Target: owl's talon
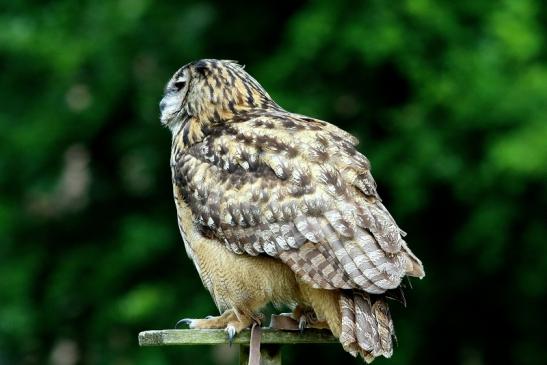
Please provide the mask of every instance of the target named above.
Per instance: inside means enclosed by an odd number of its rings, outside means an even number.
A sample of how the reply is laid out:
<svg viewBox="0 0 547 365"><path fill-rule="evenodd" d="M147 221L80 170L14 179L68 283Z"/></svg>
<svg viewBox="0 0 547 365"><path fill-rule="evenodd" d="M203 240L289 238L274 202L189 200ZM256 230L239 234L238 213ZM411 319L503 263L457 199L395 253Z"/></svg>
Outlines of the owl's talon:
<svg viewBox="0 0 547 365"><path fill-rule="evenodd" d="M301 334L302 334L307 326L307 321L306 316L302 315L301 315L299 319L298 327Z"/></svg>
<svg viewBox="0 0 547 365"><path fill-rule="evenodd" d="M191 329L191 325L193 321L194 320L189 318L185 318L180 320L175 324L175 329L178 329L181 324L183 324L188 325Z"/></svg>
<svg viewBox="0 0 547 365"><path fill-rule="evenodd" d="M237 332L235 327L231 325L228 325L225 329L225 331L227 334L230 347L232 346L233 340Z"/></svg>

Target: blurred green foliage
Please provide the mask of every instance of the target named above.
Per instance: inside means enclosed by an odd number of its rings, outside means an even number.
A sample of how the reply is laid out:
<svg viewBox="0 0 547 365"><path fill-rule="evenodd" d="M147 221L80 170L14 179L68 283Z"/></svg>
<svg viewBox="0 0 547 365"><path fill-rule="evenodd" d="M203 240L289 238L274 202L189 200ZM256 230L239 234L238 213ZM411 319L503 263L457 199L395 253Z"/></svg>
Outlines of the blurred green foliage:
<svg viewBox="0 0 547 365"><path fill-rule="evenodd" d="M504 363L534 364L547 362L545 330L547 301L546 189L547 149L547 4L537 0L475 1L383 0L291 2L268 5L241 1L157 3L149 0L4 2L0 14L0 248L0 364L108 364L235 363L234 352L222 347L139 349L136 341L139 330L171 327L181 317L215 314L215 307L183 249L176 224L169 169L170 134L159 125L157 105L165 82L178 67L199 57L239 59L285 109L329 120L360 137L360 149L370 158L384 201L408 235L409 244L425 264L427 276L407 292L408 309L392 303L399 343L392 360L377 360L378 364L471 364ZM338 346L287 347L285 363L355 361Z"/></svg>

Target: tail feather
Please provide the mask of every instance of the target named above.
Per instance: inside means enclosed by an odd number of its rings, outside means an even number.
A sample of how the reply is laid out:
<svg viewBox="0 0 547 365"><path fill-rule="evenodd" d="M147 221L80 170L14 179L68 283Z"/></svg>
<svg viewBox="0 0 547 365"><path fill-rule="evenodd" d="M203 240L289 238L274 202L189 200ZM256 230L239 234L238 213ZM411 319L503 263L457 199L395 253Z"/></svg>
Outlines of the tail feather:
<svg viewBox="0 0 547 365"><path fill-rule="evenodd" d="M377 300L372 307L372 313L377 322L378 328L379 340L381 355L387 357L391 357L393 350L393 346L394 328L392 319L390 313L389 308L386 302L382 300Z"/></svg>
<svg viewBox="0 0 547 365"><path fill-rule="evenodd" d="M354 304L352 296L345 295L341 295L339 300L341 319L341 331L339 339L344 349L350 353L354 356L357 356L359 347L358 349L357 340L355 334L355 329L356 325L355 318L355 311Z"/></svg>
<svg viewBox="0 0 547 365"><path fill-rule="evenodd" d="M370 295L363 291L354 290L352 291L344 291L341 295L339 301L340 311L342 324L339 339L345 350L354 355L360 354L368 364L377 356L391 357L393 350L393 343L394 329L393 324L387 303L382 299L376 299L373 303Z"/></svg>
<svg viewBox="0 0 547 365"><path fill-rule="evenodd" d="M304 307L308 306L312 308L318 321L326 321L333 334L337 337L345 350L354 356L361 355L368 364L378 356L391 357L393 350L394 328L389 309L384 296L372 295L363 290L353 289L335 290L317 289L301 281L300 290L306 300Z"/></svg>
<svg viewBox="0 0 547 365"><path fill-rule="evenodd" d="M365 297L362 292L354 293L355 316L356 328L356 337L360 348L371 353L376 353L379 346L378 331L376 321L373 317L372 308L369 297Z"/></svg>

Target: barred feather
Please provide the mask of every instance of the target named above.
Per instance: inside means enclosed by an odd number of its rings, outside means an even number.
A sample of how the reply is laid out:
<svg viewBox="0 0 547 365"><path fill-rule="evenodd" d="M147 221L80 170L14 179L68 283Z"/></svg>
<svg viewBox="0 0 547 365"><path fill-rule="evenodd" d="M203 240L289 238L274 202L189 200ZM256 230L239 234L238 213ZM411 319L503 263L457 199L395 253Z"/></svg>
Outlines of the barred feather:
<svg viewBox="0 0 547 365"><path fill-rule="evenodd" d="M338 261L337 269L342 269L351 279L353 288L363 288L372 293L380 293L397 286L408 268L421 267L416 258L401 248L404 242L395 223L378 200L366 201L360 190L352 190L350 182L338 173L337 160L327 155L318 157L321 163L306 158L305 148L319 140L318 144L328 146L332 151L336 147L319 128L312 135L302 120L288 114L282 120L278 114L271 115L270 122L280 128L270 132L275 136L264 139L264 130L256 127L256 120L264 120L264 113L259 117L210 127L208 138L189 147L173 165L174 182L186 190L187 203L203 225L236 253L254 255L262 253L277 257L281 252L299 248L304 242L304 238L319 245L327 245ZM286 121L303 134L292 131L292 140L300 143L289 144L283 126ZM224 190L222 195L215 193L219 186ZM216 135L223 137L218 140L209 137ZM265 149L259 142L265 142L269 148ZM344 170L350 170L353 166L345 166ZM334 286L330 281L325 288ZM295 180L305 183L296 185ZM331 280L326 277L321 282ZM238 147L243 142L245 147Z"/></svg>
<svg viewBox="0 0 547 365"><path fill-rule="evenodd" d="M359 348L357 344L356 334L355 309L353 300L353 296L345 295L344 294L340 296L339 302L341 317L341 334L340 332L339 340L346 351L352 353L355 357L359 351Z"/></svg>
<svg viewBox="0 0 547 365"><path fill-rule="evenodd" d="M386 357L391 357L393 350L393 346L394 328L392 319L390 314L388 305L383 300L379 299L373 304L372 309L372 313L376 321L378 330L379 340L380 347L379 345L378 353Z"/></svg>
<svg viewBox="0 0 547 365"><path fill-rule="evenodd" d="M371 297L363 291L354 290L352 291L344 291L339 300L342 326L339 338L341 343L346 350L353 354L361 354L368 363L378 356L391 357L393 350L393 344L394 330L392 321L388 306L382 299L377 299L373 304Z"/></svg>

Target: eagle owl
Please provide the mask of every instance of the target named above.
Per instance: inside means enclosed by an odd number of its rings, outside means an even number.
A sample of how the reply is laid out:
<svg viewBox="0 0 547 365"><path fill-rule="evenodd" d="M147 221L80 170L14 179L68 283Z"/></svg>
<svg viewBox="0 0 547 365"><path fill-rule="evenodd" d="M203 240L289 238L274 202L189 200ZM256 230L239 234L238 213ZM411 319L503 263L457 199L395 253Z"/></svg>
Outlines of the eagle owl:
<svg viewBox="0 0 547 365"><path fill-rule="evenodd" d="M234 61L206 59L190 63L179 69L168 83L160 103L161 122L172 131L171 172L179 227L187 252L220 312L220 316L182 320L192 328L224 328L230 338L251 325L261 321L260 309L269 303L288 306L294 310L288 315L302 327L329 328L340 341L344 349L354 355L360 354L368 362L378 356L392 356L394 329L386 299L399 289L404 276L424 277L422 263L409 249L401 231L379 197L367 158L356 149L357 138L325 121L286 111L273 100L259 83Z"/></svg>

